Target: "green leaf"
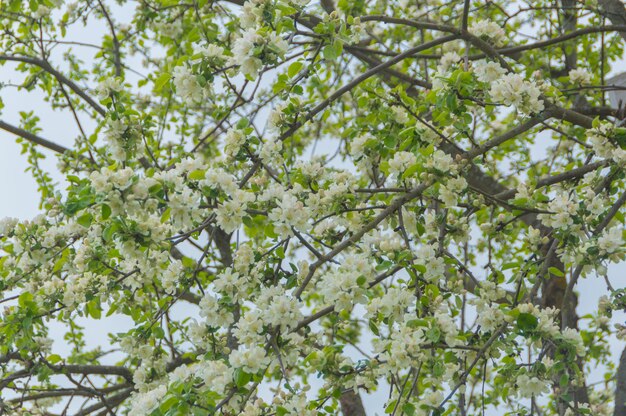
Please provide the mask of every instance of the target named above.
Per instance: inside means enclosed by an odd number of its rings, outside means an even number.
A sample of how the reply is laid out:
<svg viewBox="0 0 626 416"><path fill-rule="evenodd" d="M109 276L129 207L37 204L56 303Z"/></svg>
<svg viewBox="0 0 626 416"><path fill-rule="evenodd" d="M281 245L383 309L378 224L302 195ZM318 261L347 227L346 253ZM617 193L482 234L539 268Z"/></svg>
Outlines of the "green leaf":
<svg viewBox="0 0 626 416"><path fill-rule="evenodd" d="M599 116L598 116L594 118L592 122L592 126L593 128L597 128L601 125L601 121Z"/></svg>
<svg viewBox="0 0 626 416"><path fill-rule="evenodd" d="M23 308L28 306L29 305L33 302L33 295L29 292L23 292L18 298L18 305Z"/></svg>
<svg viewBox="0 0 626 416"><path fill-rule="evenodd" d="M93 217L90 213L86 213L81 216L77 218L77 223L86 228L90 228L88 227L92 224Z"/></svg>
<svg viewBox="0 0 626 416"><path fill-rule="evenodd" d="M626 128L622 127L619 127L614 130L613 134L613 138L622 149L626 149Z"/></svg>
<svg viewBox="0 0 626 416"><path fill-rule="evenodd" d="M427 339L431 341L432 343L436 343L440 340L441 332L438 327L432 327L427 330L425 334Z"/></svg>
<svg viewBox="0 0 626 416"><path fill-rule="evenodd" d="M102 204L101 207L101 212L102 220L105 220L109 218L112 212L110 206L106 204Z"/></svg>
<svg viewBox="0 0 626 416"><path fill-rule="evenodd" d="M235 370L234 375L234 380L237 387L242 387L246 385L247 383L251 381L252 377L252 376L240 368L239 368Z"/></svg>
<svg viewBox="0 0 626 416"><path fill-rule="evenodd" d="M287 72L289 77L292 78L300 72L304 66L304 63L303 63L299 61L295 61L297 62L293 62L288 68Z"/></svg>
<svg viewBox="0 0 626 416"><path fill-rule="evenodd" d="M53 364L55 364L61 361L62 359L63 358L59 355L57 354L52 354L47 357L47 361Z"/></svg>
<svg viewBox="0 0 626 416"><path fill-rule="evenodd" d="M168 221L170 217L171 211L172 210L168 207L163 213L161 216L161 220L160 218L161 223L164 223Z"/></svg>
<svg viewBox="0 0 626 416"><path fill-rule="evenodd" d="M505 270L506 270L514 268L519 267L519 263L517 262L511 262L503 264L502 268L500 269Z"/></svg>
<svg viewBox="0 0 626 416"><path fill-rule="evenodd" d="M341 42L336 41L331 44L327 45L323 48L323 55L326 60L332 61L338 58L341 54L343 50L343 46Z"/></svg>
<svg viewBox="0 0 626 416"><path fill-rule="evenodd" d="M106 314L107 317L112 315L112 314L116 312L119 306L119 302L113 302L108 309L107 313Z"/></svg>
<svg viewBox="0 0 626 416"><path fill-rule="evenodd" d="M265 235L268 237L273 239L278 237L278 235L274 230L274 226L271 224L269 223L265 226L264 231Z"/></svg>
<svg viewBox="0 0 626 416"><path fill-rule="evenodd" d="M548 270L550 274L560 277L564 277L564 273L559 269L555 267L548 267L550 268Z"/></svg>
<svg viewBox="0 0 626 416"><path fill-rule="evenodd" d="M88 315L95 319L100 319L101 317L101 309L99 303L96 303L96 301L89 301L86 306Z"/></svg>
<svg viewBox="0 0 626 416"><path fill-rule="evenodd" d="M420 164L414 164L406 169L402 176L402 179L406 179L414 175L420 168Z"/></svg>
<svg viewBox="0 0 626 416"><path fill-rule="evenodd" d="M155 79L154 84L154 91L157 93L161 92L163 89L168 83L172 77L169 73L162 73L160 76Z"/></svg>
<svg viewBox="0 0 626 416"><path fill-rule="evenodd" d="M403 413L407 415L407 416L411 416L415 415L416 409L415 405L412 404L412 403L406 402L402 407Z"/></svg>
<svg viewBox="0 0 626 416"><path fill-rule="evenodd" d="M196 170L194 171L193 171L188 174L188 178L192 180L201 180L205 178L205 171L203 170Z"/></svg>
<svg viewBox="0 0 626 416"><path fill-rule="evenodd" d="M537 328L538 322L538 318L533 315L529 313L520 313L517 319L517 324L520 329L525 332L531 331Z"/></svg>
<svg viewBox="0 0 626 416"><path fill-rule="evenodd" d="M168 397L163 401L159 407L160 412L166 412L172 408L172 407L180 402L180 399L177 397L172 395Z"/></svg>
<svg viewBox="0 0 626 416"><path fill-rule="evenodd" d="M369 320L369 327L372 332L373 333L377 336L379 336L379 331L378 326L377 326L375 321L373 320Z"/></svg>

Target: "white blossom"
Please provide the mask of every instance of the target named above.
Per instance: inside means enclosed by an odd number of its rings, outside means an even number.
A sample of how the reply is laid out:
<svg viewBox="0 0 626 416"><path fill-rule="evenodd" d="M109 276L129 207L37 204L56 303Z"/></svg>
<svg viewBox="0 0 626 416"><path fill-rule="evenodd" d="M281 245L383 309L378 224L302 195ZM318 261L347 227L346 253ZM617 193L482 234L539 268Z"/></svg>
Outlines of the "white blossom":
<svg viewBox="0 0 626 416"><path fill-rule="evenodd" d="M541 92L537 86L533 83L524 79L520 74L506 74L493 82L489 94L492 99L507 106L512 105L519 111L524 114L540 113L544 108L543 100L540 98Z"/></svg>
<svg viewBox="0 0 626 416"><path fill-rule="evenodd" d="M196 77L186 65L182 65L174 68L172 72L173 81L177 94L188 104L192 105L201 101L203 97L203 90L198 82Z"/></svg>
<svg viewBox="0 0 626 416"><path fill-rule="evenodd" d="M269 357L266 356L266 352L264 348L257 346L252 346L248 348L242 348L232 351L229 356L229 363L235 368L240 368L250 374L255 374L266 367L269 363Z"/></svg>
<svg viewBox="0 0 626 416"><path fill-rule="evenodd" d="M589 85L591 82L591 74L585 70L580 68L570 70L568 75L572 83L580 85Z"/></svg>
<svg viewBox="0 0 626 416"><path fill-rule="evenodd" d="M473 62L472 68L478 80L482 82L490 83L495 81L505 74L506 74L506 70L500 66L499 62L489 61L484 59Z"/></svg>
<svg viewBox="0 0 626 416"><path fill-rule="evenodd" d="M505 40L505 31L499 25L494 22L485 20L480 20L475 22L469 26L468 31L475 36L487 41L493 45L497 47L502 46Z"/></svg>
<svg viewBox="0 0 626 416"><path fill-rule="evenodd" d="M454 65L458 64L461 60L461 56L456 52L452 51L453 52L446 52L440 60L437 70L440 73L444 73L451 69Z"/></svg>
<svg viewBox="0 0 626 416"><path fill-rule="evenodd" d="M389 162L389 173L399 178L401 177L403 172L408 168L413 165L417 162L417 157L412 153L404 151L400 151L395 153L393 158Z"/></svg>
<svg viewBox="0 0 626 416"><path fill-rule="evenodd" d="M535 396L540 396L548 391L548 386L546 382L542 380L535 376L530 376L526 374L521 374L516 377L516 382L518 390L518 394L522 397L529 398Z"/></svg>
<svg viewBox="0 0 626 416"><path fill-rule="evenodd" d="M123 87L120 79L115 77L105 77L99 84L96 90L97 95L99 100L103 100L109 97L111 93L116 92L121 92Z"/></svg>

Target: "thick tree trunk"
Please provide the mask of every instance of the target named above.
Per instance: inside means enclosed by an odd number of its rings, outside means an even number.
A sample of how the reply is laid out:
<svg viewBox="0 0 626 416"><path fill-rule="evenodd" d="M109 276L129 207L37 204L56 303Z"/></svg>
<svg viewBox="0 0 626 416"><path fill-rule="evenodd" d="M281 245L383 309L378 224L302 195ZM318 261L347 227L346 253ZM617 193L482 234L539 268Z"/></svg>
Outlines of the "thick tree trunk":
<svg viewBox="0 0 626 416"><path fill-rule="evenodd" d="M626 7L621 0L598 0L598 4L599 8L601 14L610 20L613 25L626 25ZM620 32L620 34L625 41L626 39L626 32Z"/></svg>
<svg viewBox="0 0 626 416"><path fill-rule="evenodd" d="M339 400L340 402L342 413L345 416L366 416L366 414L360 395L352 390L348 390L342 394Z"/></svg>
<svg viewBox="0 0 626 416"><path fill-rule="evenodd" d="M616 380L615 401L614 416L621 416L626 415L626 347L621 355L620 360L618 367L616 376Z"/></svg>

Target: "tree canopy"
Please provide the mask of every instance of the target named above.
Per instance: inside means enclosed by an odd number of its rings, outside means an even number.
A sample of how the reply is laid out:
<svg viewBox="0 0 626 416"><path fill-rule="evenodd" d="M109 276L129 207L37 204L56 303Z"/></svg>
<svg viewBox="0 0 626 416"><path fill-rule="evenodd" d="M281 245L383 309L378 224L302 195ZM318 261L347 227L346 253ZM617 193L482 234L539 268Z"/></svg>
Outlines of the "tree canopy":
<svg viewBox="0 0 626 416"><path fill-rule="evenodd" d="M0 220L0 415L383 415L626 415L626 354L616 356L611 347L626 337L626 327L615 318L626 309L625 286L616 270L625 258L626 114L618 93L626 87L610 80L624 63L626 8L621 0L501 1L393 0L116 0L3 0L0 6L0 65L18 75L0 93L38 91L44 99L12 120L0 115L0 127L18 137L41 196L37 218ZM66 138L50 137L41 126L41 110L71 116ZM592 312L579 317L580 284L591 279L598 301ZM105 345L95 345L85 328L100 328ZM58 173L45 170L42 159L58 159Z"/></svg>

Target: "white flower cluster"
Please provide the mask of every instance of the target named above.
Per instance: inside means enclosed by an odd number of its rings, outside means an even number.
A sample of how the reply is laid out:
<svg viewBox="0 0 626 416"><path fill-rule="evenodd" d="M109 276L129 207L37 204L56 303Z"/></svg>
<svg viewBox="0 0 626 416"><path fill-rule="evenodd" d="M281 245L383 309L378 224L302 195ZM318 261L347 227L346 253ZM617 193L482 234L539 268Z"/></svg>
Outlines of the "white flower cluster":
<svg viewBox="0 0 626 416"><path fill-rule="evenodd" d="M599 158L610 159L621 165L626 164L626 150L619 146L614 145L609 138L612 137L615 131L615 127L609 122L601 122L599 125L586 131L586 135L594 151Z"/></svg>
<svg viewBox="0 0 626 416"><path fill-rule="evenodd" d="M0 236L7 236L13 233L16 226L19 222L18 218L6 217L0 220Z"/></svg>
<svg viewBox="0 0 626 416"><path fill-rule="evenodd" d="M164 37L174 39L179 37L183 32L183 24L182 19L176 19L170 22L166 21L155 22L153 30L156 34Z"/></svg>
<svg viewBox="0 0 626 416"><path fill-rule="evenodd" d="M45 6L41 3L33 13L33 18L38 19L44 18L49 16L51 14L51 10L49 7Z"/></svg>
<svg viewBox="0 0 626 416"><path fill-rule="evenodd" d="M161 403L163 398L167 393L167 386L163 385L159 385L158 387L146 392L134 395L130 406L131 414L142 415L148 415Z"/></svg>
<svg viewBox="0 0 626 416"><path fill-rule="evenodd" d="M493 100L508 106L512 105L520 112L527 115L539 113L544 109L544 104L541 98L541 91L533 82L525 80L520 74L506 74L493 82L489 94Z"/></svg>
<svg viewBox="0 0 626 416"><path fill-rule="evenodd" d="M473 23L468 29L469 32L475 36L480 38L490 43L494 46L499 47L505 43L506 35L505 31L499 25L492 21L480 20Z"/></svg>
<svg viewBox="0 0 626 416"><path fill-rule="evenodd" d="M535 396L539 396L549 391L548 381L542 380L536 376L530 375L524 373L517 376L516 380L517 390L518 395L525 398L529 398Z"/></svg>
<svg viewBox="0 0 626 416"><path fill-rule="evenodd" d="M233 371L229 366L222 361L203 361L198 366L198 374L204 382L204 389L221 395L225 394L227 387L233 381L232 378Z"/></svg>
<svg viewBox="0 0 626 416"><path fill-rule="evenodd" d="M583 86L591 84L591 74L585 70L580 68L570 70L568 75L571 82L575 84Z"/></svg>
<svg viewBox="0 0 626 416"><path fill-rule="evenodd" d="M444 259L436 255L436 247L429 244L423 244L418 249L415 256L416 264L422 265L425 270L423 273L425 279L429 281L437 281L444 278L445 268L445 264Z"/></svg>
<svg viewBox="0 0 626 416"><path fill-rule="evenodd" d="M119 78L113 77L106 77L103 81L99 83L98 87L96 89L96 93L99 100L103 100L109 97L113 93L121 92L123 88L122 82Z"/></svg>
<svg viewBox="0 0 626 416"><path fill-rule="evenodd" d="M350 144L350 153L355 160L364 156L365 156L366 147L366 143L371 140L375 140L373 136L369 133L364 133L354 138Z"/></svg>
<svg viewBox="0 0 626 416"><path fill-rule="evenodd" d="M272 166L278 164L280 164L283 159L281 153L283 147L283 143L275 137L269 137L263 144L260 150L259 155L260 159L267 165Z"/></svg>
<svg viewBox="0 0 626 416"><path fill-rule="evenodd" d="M408 308L415 300L414 293L411 291L401 287L389 288L383 297L373 297L367 306L367 310L370 317L375 318L378 313L387 318L391 317L396 321L401 321L408 312Z"/></svg>
<svg viewBox="0 0 626 416"><path fill-rule="evenodd" d="M168 388L174 383L179 382L183 382L189 379L199 377L203 382L201 390L224 396L227 387L232 381L232 370L223 361L202 361L192 365L182 365L176 368L165 377L154 383L151 387L133 395L130 405L130 413L134 415L150 415L158 405L162 403L168 392Z"/></svg>
<svg viewBox="0 0 626 416"><path fill-rule="evenodd" d="M277 207L271 210L268 216L274 226L276 232L280 234L284 238L293 235L292 228L298 231L306 231L308 222L311 215L307 207L298 198L295 194L297 192L288 192L283 195L279 202L277 200Z"/></svg>
<svg viewBox="0 0 626 416"><path fill-rule="evenodd" d="M288 48L288 43L281 37L273 32L261 35L255 29L247 29L240 37L235 40L233 48L233 55L229 63L240 67L241 72L249 78L254 79L258 76L259 72L264 64L273 64L283 57Z"/></svg>
<svg viewBox="0 0 626 416"><path fill-rule="evenodd" d="M242 13L239 19L241 27L245 29L256 28L263 26L265 24L272 24L272 21L266 22L267 17L272 17L274 1L270 0L247 0L242 7Z"/></svg>
<svg viewBox="0 0 626 416"><path fill-rule="evenodd" d="M540 308L530 303L526 303L524 304L520 304L517 309L521 313L525 313L530 314L537 318L538 323L537 324L536 330L544 335L554 339L560 335L560 328L555 319L559 311L554 308Z"/></svg>
<svg viewBox="0 0 626 416"><path fill-rule="evenodd" d="M410 119L407 110L403 107L395 105L390 108L393 119L399 124L403 125L408 123Z"/></svg>
<svg viewBox="0 0 626 416"><path fill-rule="evenodd" d="M484 333L494 331L501 325L507 321L507 317L501 309L497 305L489 304L484 300L479 298L470 300L470 304L476 305L476 311L478 316L476 322L480 326L480 330Z"/></svg>
<svg viewBox="0 0 626 416"><path fill-rule="evenodd" d="M576 213L578 207L576 202L572 200L569 192L565 191L561 191L548 203L548 209L552 214L539 214L539 218L544 225L555 228L565 230L572 226L574 221L573 217Z"/></svg>
<svg viewBox="0 0 626 416"><path fill-rule="evenodd" d="M210 61L215 61L213 62L220 63L227 58L224 52L224 48L218 45L212 44L207 45L198 47L195 51L196 54L200 54L202 57L206 58Z"/></svg>
<svg viewBox="0 0 626 416"><path fill-rule="evenodd" d="M373 278L373 270L367 257L359 254L347 255L341 266L325 274L320 281L318 285L320 294L324 299L326 304L333 305L336 311L351 310L356 303L363 304L367 303L366 291L368 282Z"/></svg>
<svg viewBox="0 0 626 416"><path fill-rule="evenodd" d="M207 325L218 328L229 325L234 322L233 314L221 305L219 303L218 299L210 294L206 294L201 300L199 305L200 307L200 316L204 317Z"/></svg>
<svg viewBox="0 0 626 416"><path fill-rule="evenodd" d="M598 240L598 247L600 250L600 255L610 255L623 251L625 242L624 237L624 232L623 227L614 226L603 231Z"/></svg>
<svg viewBox="0 0 626 416"><path fill-rule="evenodd" d="M270 363L270 357L267 356L264 348L257 346L253 346L246 348L241 348L230 353L229 360L230 365L234 368L240 368L250 374L257 374L259 371L264 369Z"/></svg>
<svg viewBox="0 0 626 416"><path fill-rule="evenodd" d="M452 207L458 205L458 199L461 193L465 191L468 185L464 177L458 176L448 180L445 184L441 185L439 189L439 196L446 206Z"/></svg>
<svg viewBox="0 0 626 416"><path fill-rule="evenodd" d="M302 319L301 304L297 299L280 288L276 286L262 289L256 301L257 305L261 311L260 318L264 324L286 331L296 326L299 320Z"/></svg>
<svg viewBox="0 0 626 416"><path fill-rule="evenodd" d="M415 154L409 152L403 151L399 151L394 154L393 158L389 160L389 173L395 177L399 180L402 176L405 170L417 163L417 158Z"/></svg>
<svg viewBox="0 0 626 416"><path fill-rule="evenodd" d="M473 62L472 68L478 80L482 82L489 83L494 82L505 74L506 74L506 70L497 62L484 59Z"/></svg>
<svg viewBox="0 0 626 416"><path fill-rule="evenodd" d="M437 71L439 74L443 74L452 69L460 62L462 58L458 53L454 51L450 51L443 54L438 64Z"/></svg>
<svg viewBox="0 0 626 416"><path fill-rule="evenodd" d="M106 150L114 160L122 162L126 160L131 153L143 153L144 145L140 138L139 128L136 124L135 120L131 119L122 120L118 119L107 118L106 123L105 139L108 145Z"/></svg>
<svg viewBox="0 0 626 416"><path fill-rule="evenodd" d="M197 79L196 75L192 73L191 69L185 65L181 65L174 68L172 72L173 82L177 93L183 100L183 101L189 105L199 104L205 95L205 89L203 89Z"/></svg>
<svg viewBox="0 0 626 416"><path fill-rule="evenodd" d="M425 335L425 331L423 327L416 328L412 327L405 322L402 322L397 330L391 331L388 339L376 338L372 340L373 347L375 352L380 354L379 360L385 362L384 370L391 373L405 369L413 365L413 363L421 361L425 358L425 349L421 346L427 342Z"/></svg>
<svg viewBox="0 0 626 416"><path fill-rule="evenodd" d="M228 131L225 136L224 141L224 154L231 159L236 157L239 152L246 141L246 135L244 131L240 129L233 128Z"/></svg>
<svg viewBox="0 0 626 416"><path fill-rule="evenodd" d="M458 167L450 155L440 150L435 150L432 155L424 164L424 167L443 173L455 173L458 171Z"/></svg>

